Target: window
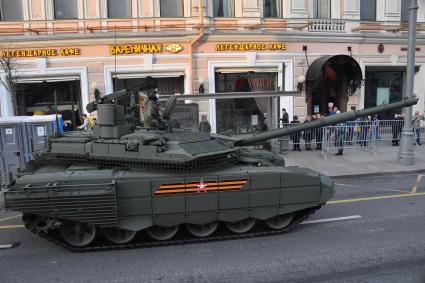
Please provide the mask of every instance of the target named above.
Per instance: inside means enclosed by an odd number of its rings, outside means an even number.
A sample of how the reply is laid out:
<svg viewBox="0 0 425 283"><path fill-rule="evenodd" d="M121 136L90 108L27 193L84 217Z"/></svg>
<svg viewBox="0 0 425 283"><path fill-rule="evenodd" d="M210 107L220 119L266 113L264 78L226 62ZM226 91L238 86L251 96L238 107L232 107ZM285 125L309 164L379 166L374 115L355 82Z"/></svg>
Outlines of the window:
<svg viewBox="0 0 425 283"><path fill-rule="evenodd" d="M411 1L405 0L401 0L401 18L400 20L404 22L407 22L409 18L409 9Z"/></svg>
<svg viewBox="0 0 425 283"><path fill-rule="evenodd" d="M78 13L77 0L54 0L54 13L55 19L74 19L78 18Z"/></svg>
<svg viewBox="0 0 425 283"><path fill-rule="evenodd" d="M214 0L213 3L213 16L216 17L234 17L234 0Z"/></svg>
<svg viewBox="0 0 425 283"><path fill-rule="evenodd" d="M313 5L313 16L314 18L323 19L330 19L331 17L331 0L314 0Z"/></svg>
<svg viewBox="0 0 425 283"><path fill-rule="evenodd" d="M360 20L367 21L375 21L376 19L376 0L361 0L360 5Z"/></svg>
<svg viewBox="0 0 425 283"><path fill-rule="evenodd" d="M108 0L108 17L111 18L130 18L132 17L131 4L131 0Z"/></svg>
<svg viewBox="0 0 425 283"><path fill-rule="evenodd" d="M10 0L1 0L0 13L1 21L21 21L22 19L22 1Z"/></svg>
<svg viewBox="0 0 425 283"><path fill-rule="evenodd" d="M183 1L184 0L160 0L160 16L163 17L184 17Z"/></svg>
<svg viewBox="0 0 425 283"><path fill-rule="evenodd" d="M281 17L281 0L263 0L263 17L269 17L274 18Z"/></svg>

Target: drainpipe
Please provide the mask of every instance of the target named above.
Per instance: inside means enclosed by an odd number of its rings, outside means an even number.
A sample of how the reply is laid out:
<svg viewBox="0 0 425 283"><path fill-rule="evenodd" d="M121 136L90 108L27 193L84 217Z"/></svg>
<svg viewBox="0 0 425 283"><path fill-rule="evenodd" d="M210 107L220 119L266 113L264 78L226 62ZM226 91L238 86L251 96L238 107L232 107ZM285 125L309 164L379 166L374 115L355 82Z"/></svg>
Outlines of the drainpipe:
<svg viewBox="0 0 425 283"><path fill-rule="evenodd" d="M199 18L200 32L190 43L190 47L189 52L190 56L189 61L189 79L188 77L189 83L189 92L190 94L194 94L194 80L193 59L193 47L204 35L205 34L203 22L202 1L203 0L198 0L198 14Z"/></svg>

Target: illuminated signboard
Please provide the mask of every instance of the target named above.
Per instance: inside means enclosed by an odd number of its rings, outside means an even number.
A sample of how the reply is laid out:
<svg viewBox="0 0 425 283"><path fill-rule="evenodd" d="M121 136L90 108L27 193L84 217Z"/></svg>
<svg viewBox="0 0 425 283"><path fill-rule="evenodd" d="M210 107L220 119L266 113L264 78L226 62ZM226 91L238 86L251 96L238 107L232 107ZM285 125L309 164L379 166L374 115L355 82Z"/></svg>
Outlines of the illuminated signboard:
<svg viewBox="0 0 425 283"><path fill-rule="evenodd" d="M273 42L269 43L261 42L249 42L247 43L222 43L216 44L216 46L215 50L219 52L226 51L267 51L265 50L272 51L281 51L286 50L286 44L281 42Z"/></svg>
<svg viewBox="0 0 425 283"><path fill-rule="evenodd" d="M53 48L43 48L41 49L14 49L2 50L1 52L1 56L9 58L14 57L21 57L19 58L28 57L39 57L62 56L77 56L81 55L81 50L78 48L61 48L57 49Z"/></svg>
<svg viewBox="0 0 425 283"><path fill-rule="evenodd" d="M113 45L109 45L109 54L112 55L138 54L160 53L166 51L173 53L177 53L183 50L183 47L179 44L176 43L168 44L164 49L162 44L158 43L137 43L133 44Z"/></svg>

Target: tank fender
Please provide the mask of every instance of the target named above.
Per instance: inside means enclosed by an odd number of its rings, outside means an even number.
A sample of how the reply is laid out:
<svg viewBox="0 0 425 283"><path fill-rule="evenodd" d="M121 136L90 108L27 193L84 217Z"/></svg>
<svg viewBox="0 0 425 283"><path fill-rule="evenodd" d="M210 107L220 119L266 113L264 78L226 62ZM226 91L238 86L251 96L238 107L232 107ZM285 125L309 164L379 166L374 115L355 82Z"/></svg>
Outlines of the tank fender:
<svg viewBox="0 0 425 283"><path fill-rule="evenodd" d="M321 191L320 199L321 203L325 203L333 197L335 193L335 188L333 180L329 177L325 175L320 175Z"/></svg>
<svg viewBox="0 0 425 283"><path fill-rule="evenodd" d="M151 217L149 216L133 216L131 217L126 217L123 219L119 221L119 228L128 230L133 231L139 231L150 227L153 226L153 221Z"/></svg>

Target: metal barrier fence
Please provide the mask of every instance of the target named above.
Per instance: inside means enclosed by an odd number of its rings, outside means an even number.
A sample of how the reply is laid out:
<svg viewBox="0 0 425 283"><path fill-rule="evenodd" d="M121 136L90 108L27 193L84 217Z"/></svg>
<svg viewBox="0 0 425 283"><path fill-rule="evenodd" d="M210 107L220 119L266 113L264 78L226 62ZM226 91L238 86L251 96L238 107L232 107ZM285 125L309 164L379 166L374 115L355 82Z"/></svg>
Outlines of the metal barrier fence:
<svg viewBox="0 0 425 283"><path fill-rule="evenodd" d="M291 135L287 137L278 139L281 152L288 150L321 150L322 156L326 159L329 152L336 152L340 149L350 149L367 150L374 154L377 153L377 141L390 142L394 147L398 145L404 124L404 120L372 120L368 121L360 120L358 121L351 121L333 126L328 126L310 130ZM422 120L420 123L414 124L414 139L412 142L416 145L420 145L425 139L425 124ZM281 127L290 127L292 124L282 124Z"/></svg>

